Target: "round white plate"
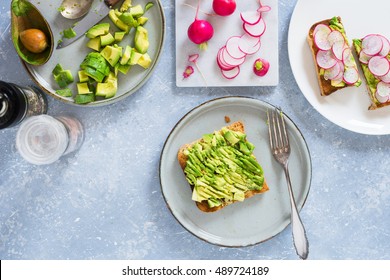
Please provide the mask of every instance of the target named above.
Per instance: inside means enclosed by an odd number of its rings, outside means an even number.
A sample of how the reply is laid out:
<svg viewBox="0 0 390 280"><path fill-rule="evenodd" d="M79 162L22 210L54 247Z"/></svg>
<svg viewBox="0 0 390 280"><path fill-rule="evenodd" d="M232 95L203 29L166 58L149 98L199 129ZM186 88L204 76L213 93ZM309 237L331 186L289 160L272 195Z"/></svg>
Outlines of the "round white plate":
<svg viewBox="0 0 390 280"><path fill-rule="evenodd" d="M209 101L195 108L188 113L178 122L169 135L162 151L160 162L160 179L163 195L170 210L179 223L190 232L201 239L220 246L235 247L252 245L270 239L284 229L290 222L290 207L287 187L282 167L275 161L270 152L266 111L275 108L269 104L256 99L241 97L225 97ZM241 120L244 124L248 140L256 146L254 153L264 171L266 181L270 188L268 192L250 198L241 203L235 203L213 213L206 213L199 210L191 199L191 189L177 160L177 152L182 145L201 138L203 134L210 133L226 125L225 116L229 116L232 122ZM309 192L311 177L311 161L309 151L305 141L299 130L291 120L286 115L286 122L290 137L291 145L290 169L292 182L298 209L302 208Z"/></svg>
<svg viewBox="0 0 390 280"><path fill-rule="evenodd" d="M137 91L150 77L159 59L163 47L165 32L165 21L164 12L160 2L156 0L134 0L133 5L140 4L143 8L147 2L153 2L154 6L150 9L145 14L149 19L145 26L148 31L150 44L148 52L152 60L151 67L145 70L140 66L133 66L126 75L118 72L118 93L112 98L104 99L86 104L81 106L97 106L110 104L119 101ZM55 90L59 88L52 75L52 71L58 62L64 67L62 68L71 70L75 80L76 81L68 86L72 89L74 94L78 92L76 86L78 79L77 73L80 69L80 65L87 54L93 51L86 46L89 39L83 36L70 45L61 49L54 49L51 57L47 63L41 66L34 66L24 63L27 70L30 75L43 90L54 97L66 103L77 105L72 98L67 98L56 94ZM61 37L61 32L65 29L70 27L79 20L71 20L63 18L58 9L61 4L62 0L55 0L51 1L49 6L45 1L39 1L35 0L31 1L40 11L50 25L53 33L55 46ZM124 46L131 44L134 33L134 29L117 45ZM110 23L110 32L119 31L107 16L101 21ZM95 12L95 7L102 1L94 1L90 13Z"/></svg>
<svg viewBox="0 0 390 280"><path fill-rule="evenodd" d="M290 22L288 38L288 48L291 67L298 85L304 95L309 102L319 113L332 122L348 130L364 134L381 135L390 134L390 106L375 110L368 111L370 102L364 81L360 87L351 87L337 91L329 96L320 96L319 86L317 80L315 66L306 37L311 26L316 22L336 16L341 16L350 44L352 39L361 38L371 33L378 33L390 38L390 30L386 22L390 8L390 1L373 0L369 2L349 0L328 0L324 1L298 0Z"/></svg>

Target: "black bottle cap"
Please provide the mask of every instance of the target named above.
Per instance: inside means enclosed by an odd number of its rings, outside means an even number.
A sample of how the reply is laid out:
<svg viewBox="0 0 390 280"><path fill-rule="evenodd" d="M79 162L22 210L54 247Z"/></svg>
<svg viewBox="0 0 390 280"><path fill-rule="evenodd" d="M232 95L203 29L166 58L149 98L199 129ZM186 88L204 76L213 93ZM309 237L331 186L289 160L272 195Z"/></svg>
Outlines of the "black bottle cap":
<svg viewBox="0 0 390 280"><path fill-rule="evenodd" d="M25 96L22 91L13 84L0 81L0 129L11 127L19 123L24 117L26 113L27 107L27 101Z"/></svg>

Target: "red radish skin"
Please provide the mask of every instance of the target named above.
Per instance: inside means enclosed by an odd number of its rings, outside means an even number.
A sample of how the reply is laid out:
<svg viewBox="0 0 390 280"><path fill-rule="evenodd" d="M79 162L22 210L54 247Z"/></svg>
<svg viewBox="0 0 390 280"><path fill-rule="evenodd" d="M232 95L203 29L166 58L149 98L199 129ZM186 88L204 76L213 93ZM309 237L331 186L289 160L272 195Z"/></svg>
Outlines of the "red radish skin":
<svg viewBox="0 0 390 280"><path fill-rule="evenodd" d="M266 60L261 58L257 58L259 59L256 59L253 66L253 70L256 75L262 77L266 75L268 73L270 66L269 62Z"/></svg>
<svg viewBox="0 0 390 280"><path fill-rule="evenodd" d="M212 4L214 12L218 15L223 16L229 16L229 15L233 14L236 9L236 4L235 0L213 0L213 4Z"/></svg>
<svg viewBox="0 0 390 280"><path fill-rule="evenodd" d="M214 30L212 25L206 20L202 20L198 19L199 8L200 4L200 0L198 0L197 8L195 18L193 22L189 27L187 33L189 39L194 43L200 45L201 50L202 49L207 49L207 41L208 41L212 38L214 34Z"/></svg>

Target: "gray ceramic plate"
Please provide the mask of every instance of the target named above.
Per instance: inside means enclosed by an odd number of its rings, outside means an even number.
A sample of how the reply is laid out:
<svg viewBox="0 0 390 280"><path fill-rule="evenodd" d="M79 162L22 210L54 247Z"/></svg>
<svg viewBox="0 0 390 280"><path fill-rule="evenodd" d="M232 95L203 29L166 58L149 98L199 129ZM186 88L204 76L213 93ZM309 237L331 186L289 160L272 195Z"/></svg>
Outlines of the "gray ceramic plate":
<svg viewBox="0 0 390 280"><path fill-rule="evenodd" d="M97 106L110 104L121 100L137 91L150 77L159 59L163 47L165 32L165 19L163 9L159 0L134 0L133 5L140 4L144 7L147 2L153 2L154 6L148 11L146 15L149 19L145 26L149 33L150 46L148 52L153 62L150 68L146 70L139 66L135 66L129 71L127 75L118 74L118 91L115 97L108 99L93 102L82 106ZM59 50L55 49L51 57L47 63L41 66L24 65L31 76L42 89L54 97L70 104L75 104L72 98L67 98L59 96L55 92L58 87L51 73L57 63L61 63L64 69L69 69L75 77L75 81L77 81L77 74L80 64L88 53L93 51L85 46L89 39L84 36L71 45ZM60 32L69 27L79 20L71 20L63 18L58 10L61 4L62 0L52 0L49 4L44 1L33 0L32 2L41 12L51 26L53 33L55 45L61 37ZM123 46L129 44L132 36L126 36L124 40L118 44ZM107 16L101 22L108 22L112 25L111 32L118 31ZM70 86L74 93L78 92L74 81ZM93 5L90 12L94 12L94 8L102 1L94 1ZM133 29L130 34L134 33Z"/></svg>
<svg viewBox="0 0 390 280"><path fill-rule="evenodd" d="M168 207L181 225L194 235L210 243L222 246L235 247L252 245L268 240L283 230L290 222L290 207L286 182L282 168L272 157L269 146L266 111L275 107L260 100L244 97L226 97L209 101L193 109L182 118L172 130L166 141L161 155L160 168L160 177L162 192ZM177 152L180 146L200 138L203 134L212 132L226 125L224 117L229 116L232 122L240 120L244 122L248 140L256 145L254 153L264 170L266 180L270 188L268 192L253 197L242 203L236 203L213 213L205 213L200 211L191 199L191 190L176 159ZM295 193L298 209L302 208L309 192L311 180L311 161L309 151L305 141L298 128L287 116L286 121L290 137L291 145L290 170L293 189Z"/></svg>

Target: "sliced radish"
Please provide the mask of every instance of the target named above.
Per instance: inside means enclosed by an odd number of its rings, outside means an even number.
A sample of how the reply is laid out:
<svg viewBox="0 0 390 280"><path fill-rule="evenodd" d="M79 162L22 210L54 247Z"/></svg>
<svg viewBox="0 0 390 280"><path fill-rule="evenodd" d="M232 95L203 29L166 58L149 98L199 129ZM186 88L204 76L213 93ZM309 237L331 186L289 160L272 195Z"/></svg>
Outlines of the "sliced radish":
<svg viewBox="0 0 390 280"><path fill-rule="evenodd" d="M390 84L382 82L379 82L377 86L376 93L376 98L377 98L379 102L384 103L388 101L390 96Z"/></svg>
<svg viewBox="0 0 390 280"><path fill-rule="evenodd" d="M342 82L343 82L344 74L343 68L342 67L342 71L340 71L338 75L333 79L332 78L332 82L335 84L338 84Z"/></svg>
<svg viewBox="0 0 390 280"><path fill-rule="evenodd" d="M343 53L344 51L347 47L344 42L345 41L336 41L332 46L332 51L334 55L338 60L342 61L343 57Z"/></svg>
<svg viewBox="0 0 390 280"><path fill-rule="evenodd" d="M337 63L337 59L334 56L332 52L333 51L327 50L329 51L319 50L316 56L316 60L319 67L326 69L328 69L332 67Z"/></svg>
<svg viewBox="0 0 390 280"><path fill-rule="evenodd" d="M230 70L234 68L235 67L237 66L228 65L225 61L224 63L222 56L222 49L225 47L221 48L218 52L217 57L217 63L220 69L221 68L223 70Z"/></svg>
<svg viewBox="0 0 390 280"><path fill-rule="evenodd" d="M349 67L344 70L343 80L348 84L355 84L359 79L359 75L357 69L353 67Z"/></svg>
<svg viewBox="0 0 390 280"><path fill-rule="evenodd" d="M239 47L239 43L241 39L241 37L239 36L232 36L234 37L230 37L226 43L226 51L234 58L240 59L246 56L246 53L242 52L240 48Z"/></svg>
<svg viewBox="0 0 390 280"><path fill-rule="evenodd" d="M338 62L340 63L337 63L332 67L324 71L324 79L327 80L332 80L336 78L343 69L345 67L341 64L343 63Z"/></svg>
<svg viewBox="0 0 390 280"><path fill-rule="evenodd" d="M245 11L240 13L240 16L243 22L248 24L250 25L254 25L258 23L260 21L261 17L261 13L257 11Z"/></svg>
<svg viewBox="0 0 390 280"><path fill-rule="evenodd" d="M242 35L240 40L238 44L240 44L238 46L240 50L248 55L254 54L255 53L259 50L261 46L260 37L255 37L248 35L250 34L244 33L246 34Z"/></svg>
<svg viewBox="0 0 390 280"><path fill-rule="evenodd" d="M342 57L342 60L345 66L350 67L354 67L356 64L350 48L348 47L344 49Z"/></svg>
<svg viewBox="0 0 390 280"><path fill-rule="evenodd" d="M320 24L316 25L316 26L313 31L313 36L319 31L326 32L324 33L330 34L331 30L332 31L328 25L323 24Z"/></svg>
<svg viewBox="0 0 390 280"><path fill-rule="evenodd" d="M365 54L362 50L359 56L359 61L364 64L368 64L369 61L373 56Z"/></svg>
<svg viewBox="0 0 390 280"><path fill-rule="evenodd" d="M221 69L221 72L224 77L228 79L234 79L240 72L240 67L238 66L235 67L229 70L225 70Z"/></svg>
<svg viewBox="0 0 390 280"><path fill-rule="evenodd" d="M192 54L194 55L190 55L188 59L189 62L197 63L196 62L199 57L199 54Z"/></svg>
<svg viewBox="0 0 390 280"><path fill-rule="evenodd" d="M377 56L375 56L371 58L368 63L368 67L372 74L373 74L376 76L383 76L387 74L389 72L390 68L390 62L386 59L388 58Z"/></svg>
<svg viewBox="0 0 390 280"><path fill-rule="evenodd" d="M329 41L328 38L329 35L331 31L329 30L331 29L327 29L323 28L325 29L320 29L315 33L314 38L314 42L318 49L319 48L321 50L330 50L332 46Z"/></svg>
<svg viewBox="0 0 390 280"><path fill-rule="evenodd" d="M244 63L246 57L243 57L239 59L233 57L227 52L226 47L222 49L221 57L223 62L227 65L233 66L237 66L242 64L243 63Z"/></svg>
<svg viewBox="0 0 390 280"><path fill-rule="evenodd" d="M250 35L254 37L259 37L264 33L266 29L266 25L262 17L257 24L253 25L252 25L245 23L243 25L244 30Z"/></svg>
<svg viewBox="0 0 390 280"><path fill-rule="evenodd" d="M332 45L336 43L337 42L341 42L345 43L345 41L344 37L340 31L336 30L332 30L329 34L327 38L330 44Z"/></svg>
<svg viewBox="0 0 390 280"><path fill-rule="evenodd" d="M258 9L256 10L259 12L267 12L271 10L271 7L266 5L265 5L263 6L262 6Z"/></svg>
<svg viewBox="0 0 390 280"><path fill-rule="evenodd" d="M383 43L381 38L379 36L372 34L371 35L367 35L367 36L363 38L362 43L362 51L368 55L370 55L372 56L377 54L381 51L383 47Z"/></svg>
<svg viewBox="0 0 390 280"><path fill-rule="evenodd" d="M381 38L383 45L382 50L380 51L378 55L384 57L388 55L390 51L390 43L388 39L381 35L377 35Z"/></svg>
<svg viewBox="0 0 390 280"><path fill-rule="evenodd" d="M390 83L390 70L388 73L383 76L379 76L378 78L382 81L386 83Z"/></svg>

